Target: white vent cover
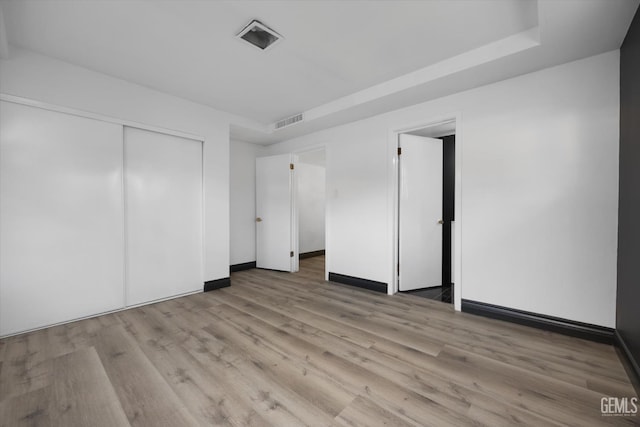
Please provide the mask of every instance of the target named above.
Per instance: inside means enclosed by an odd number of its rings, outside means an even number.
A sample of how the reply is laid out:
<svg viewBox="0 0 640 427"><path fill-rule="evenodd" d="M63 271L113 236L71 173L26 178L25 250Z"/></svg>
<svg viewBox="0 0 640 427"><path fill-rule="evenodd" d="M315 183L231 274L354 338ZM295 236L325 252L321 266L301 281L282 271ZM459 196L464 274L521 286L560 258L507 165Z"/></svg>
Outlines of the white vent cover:
<svg viewBox="0 0 640 427"><path fill-rule="evenodd" d="M236 37L245 41L251 45L263 51L265 51L271 48L283 39L281 35L257 20L253 20L242 29L236 36Z"/></svg>
<svg viewBox="0 0 640 427"><path fill-rule="evenodd" d="M276 122L275 127L276 130L284 128L303 121L304 117L303 113L298 114L285 119Z"/></svg>

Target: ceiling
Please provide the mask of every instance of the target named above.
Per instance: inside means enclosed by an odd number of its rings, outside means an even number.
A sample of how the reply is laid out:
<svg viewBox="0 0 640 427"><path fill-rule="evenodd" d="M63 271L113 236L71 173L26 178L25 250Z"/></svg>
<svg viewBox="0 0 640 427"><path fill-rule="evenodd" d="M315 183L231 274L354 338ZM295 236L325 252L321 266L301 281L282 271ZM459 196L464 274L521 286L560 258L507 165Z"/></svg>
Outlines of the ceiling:
<svg viewBox="0 0 640 427"><path fill-rule="evenodd" d="M91 0L1 0L9 44L25 48L90 69L232 113L248 120L231 126L233 139L267 144L532 71L618 48L622 41L640 0L499 0L291 1ZM256 18L285 37L281 43L263 52L234 37L251 20ZM273 122L304 111L304 122L274 132Z"/></svg>

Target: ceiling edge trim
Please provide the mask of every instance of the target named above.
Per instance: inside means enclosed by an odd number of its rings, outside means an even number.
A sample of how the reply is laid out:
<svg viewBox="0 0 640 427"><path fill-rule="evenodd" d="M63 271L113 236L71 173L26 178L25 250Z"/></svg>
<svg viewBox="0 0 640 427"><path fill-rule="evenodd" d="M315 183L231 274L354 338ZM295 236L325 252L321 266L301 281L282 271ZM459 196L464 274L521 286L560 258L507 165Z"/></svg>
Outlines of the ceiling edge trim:
<svg viewBox="0 0 640 427"><path fill-rule="evenodd" d="M530 29L499 40L418 70L387 81L306 111L305 118L307 122L332 114L427 83L437 80L441 78L491 62L535 47L540 46L540 35L539 26Z"/></svg>

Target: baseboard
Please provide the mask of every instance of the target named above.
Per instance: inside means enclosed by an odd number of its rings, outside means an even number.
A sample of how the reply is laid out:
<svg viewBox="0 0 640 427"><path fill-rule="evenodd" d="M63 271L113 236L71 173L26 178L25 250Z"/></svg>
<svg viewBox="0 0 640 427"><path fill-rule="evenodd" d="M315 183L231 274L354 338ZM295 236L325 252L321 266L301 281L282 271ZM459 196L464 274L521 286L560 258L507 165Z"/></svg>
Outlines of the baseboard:
<svg viewBox="0 0 640 427"><path fill-rule="evenodd" d="M256 260L251 262L242 263L238 264L230 265L230 272L236 272L251 269L256 268Z"/></svg>
<svg viewBox="0 0 640 427"><path fill-rule="evenodd" d="M231 282L229 277L208 281L204 283L204 292L208 292L214 290L223 288L231 286Z"/></svg>
<svg viewBox="0 0 640 427"><path fill-rule="evenodd" d="M325 250L317 250L319 251L315 251L302 253L299 254L299 259L303 259L308 258L325 255Z"/></svg>
<svg viewBox="0 0 640 427"><path fill-rule="evenodd" d="M503 307L485 303L462 299L462 311L490 318L506 321L566 335L602 343L613 344L614 340L614 329L555 317Z"/></svg>
<svg viewBox="0 0 640 427"><path fill-rule="evenodd" d="M631 382L635 389L638 396L640 396L640 367L637 360L636 361L626 343L620 334L618 330L616 330L614 336L616 349L619 357L628 375Z"/></svg>
<svg viewBox="0 0 640 427"><path fill-rule="evenodd" d="M383 293L387 293L387 285L386 283L374 281L366 279L329 272L329 281L331 281L374 291Z"/></svg>

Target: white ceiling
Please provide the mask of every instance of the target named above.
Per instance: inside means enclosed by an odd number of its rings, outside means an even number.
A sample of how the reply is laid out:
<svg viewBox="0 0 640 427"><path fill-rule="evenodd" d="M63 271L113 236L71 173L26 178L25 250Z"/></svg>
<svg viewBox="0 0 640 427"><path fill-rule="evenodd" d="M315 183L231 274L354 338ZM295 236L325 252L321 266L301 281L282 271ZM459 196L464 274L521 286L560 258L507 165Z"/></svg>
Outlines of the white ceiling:
<svg viewBox="0 0 640 427"><path fill-rule="evenodd" d="M611 50L619 47L640 0L527 0L295 1L87 0L1 0L9 43L244 117L252 123L251 128L231 125L233 138L260 143L270 143L557 64ZM258 19L285 37L283 41L265 53L233 37L251 20ZM304 111L306 122L273 132L273 121Z"/></svg>

